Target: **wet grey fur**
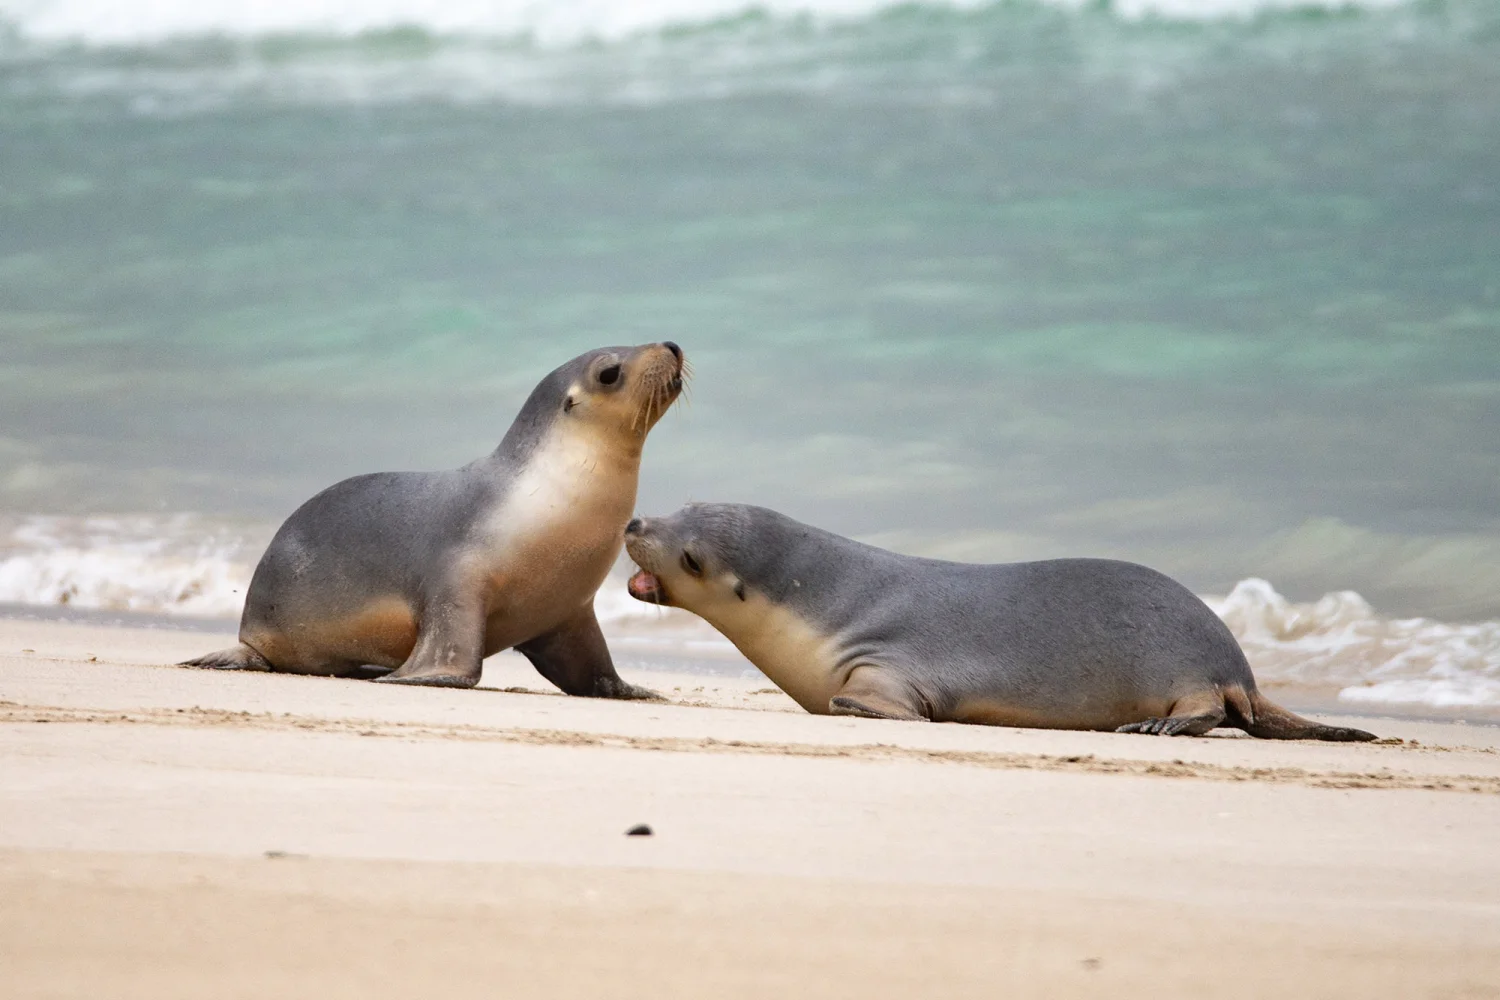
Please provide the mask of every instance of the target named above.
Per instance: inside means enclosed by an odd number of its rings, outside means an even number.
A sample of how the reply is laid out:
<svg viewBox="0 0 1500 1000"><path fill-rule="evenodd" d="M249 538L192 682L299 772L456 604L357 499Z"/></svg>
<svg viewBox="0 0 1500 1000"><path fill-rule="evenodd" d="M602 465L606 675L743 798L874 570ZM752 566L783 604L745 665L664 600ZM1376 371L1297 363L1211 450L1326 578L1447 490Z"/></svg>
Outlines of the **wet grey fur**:
<svg viewBox="0 0 1500 1000"><path fill-rule="evenodd" d="M686 549L710 573L727 568L749 589L789 608L821 634L835 636L841 664L873 665L891 682L880 691L915 716L932 720L985 721L960 717L963 705L981 702L1014 708L1017 724L1175 734L1201 732L1223 722L1264 738L1373 739L1368 733L1305 721L1261 697L1245 656L1227 626L1192 592L1156 570L1128 562L1085 558L985 565L902 556L821 530L762 507L726 504L692 504L670 516L641 522L649 536L664 546ZM1222 711L1169 718L1173 703L1214 692ZM854 696L842 708L849 714L902 717Z"/></svg>
<svg viewBox="0 0 1500 1000"><path fill-rule="evenodd" d="M238 646L189 661L185 665L379 678L440 686L468 687L478 682L481 659L512 643L494 645L495 623L476 608L449 571L482 546L485 513L504 509L515 482L563 408L568 392L604 354L628 359L637 348L615 347L589 352L555 369L535 387L495 451L459 469L429 472L383 472L352 477L323 490L300 506L278 530L255 570L242 613ZM545 677L569 694L611 697L646 697L652 695L619 679L590 605L554 629L513 643ZM326 642L313 654L300 652L317 644L303 641L296 657L274 651L293 648L308 630L356 613L373 598L393 597L407 603L418 621L416 644L407 658L392 655L375 640ZM430 667L409 678L397 675L413 671L413 665Z"/></svg>
<svg viewBox="0 0 1500 1000"><path fill-rule="evenodd" d="M475 512L503 502L564 400L568 387L598 354L628 347L590 352L554 370L535 387L497 448L489 454L455 470L368 473L345 479L321 491L296 509L278 530L255 570L242 614L241 625L279 622L274 597L292 587L317 594L328 608L345 607L362 595L361 576L373 571L382 575L399 566L401 592L419 606L426 603L427 568L439 566L470 545Z"/></svg>

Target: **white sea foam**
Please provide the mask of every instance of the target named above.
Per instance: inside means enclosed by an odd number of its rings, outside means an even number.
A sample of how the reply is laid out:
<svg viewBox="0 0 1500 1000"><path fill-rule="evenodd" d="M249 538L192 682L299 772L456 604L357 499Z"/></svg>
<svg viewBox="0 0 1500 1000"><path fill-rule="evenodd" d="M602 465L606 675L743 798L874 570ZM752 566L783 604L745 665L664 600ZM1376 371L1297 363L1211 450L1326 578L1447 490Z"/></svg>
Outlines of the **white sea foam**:
<svg viewBox="0 0 1500 1000"><path fill-rule="evenodd" d="M0 521L0 602L148 612L199 617L238 617L253 564L269 535L261 528L236 524L213 523L190 514L161 517L63 517L37 516Z"/></svg>
<svg viewBox="0 0 1500 1000"><path fill-rule="evenodd" d="M215 520L194 514L73 517L42 515L11 517L0 515L0 603L146 613L185 617L238 619L254 567L276 526L264 522ZM624 568L613 573L596 597L596 615L609 632L647 644L719 649L729 644L702 621L682 611L659 608L634 600L626 593Z"/></svg>
<svg viewBox="0 0 1500 1000"><path fill-rule="evenodd" d="M671 28L706 24L750 13L833 23L866 17L906 4L903 0L544 0L262 0L258 2L186 0L121 1L117 0L0 0L0 15L28 39L101 45L150 44L173 38L202 36L251 37L278 34L315 34L343 36L394 28L419 28L434 34L530 39L541 45L566 46L588 41L612 41ZM1207 20L1248 17L1263 11L1294 8L1381 8L1399 5L1396 0L1116 0L1113 10L1126 19L1153 17L1180 20ZM984 0L947 0L926 4L934 8L973 9L990 5ZM1057 7L1083 7L1084 0L1051 0Z"/></svg>
<svg viewBox="0 0 1500 1000"><path fill-rule="evenodd" d="M169 0L136 5L100 0L0 0L0 68L20 67L0 83L19 95L59 94L78 99L124 99L133 112L147 117L211 113L244 101L296 106L374 106L414 102L501 103L542 107L604 104L633 106L788 93L868 100L877 95L940 106L993 104L1011 93L1007 67L1059 45L1056 24L1038 26L1036 6L1095 10L1088 0L941 0L913 4L895 0L349 0L272 0L255 4ZM1204 33L1147 31L1155 42L1103 30L1081 20L1067 43L1077 72L1148 93L1169 85L1221 51L1214 25ZM1406 0L1113 0L1109 15L1122 23L1247 23L1251 16L1286 9L1402 9ZM1242 43L1254 48L1258 29L1246 27Z"/></svg>
<svg viewBox="0 0 1500 1000"><path fill-rule="evenodd" d="M1405 704L1437 707L1500 706L1500 622L1454 624L1425 619L1382 618L1356 592L1335 592L1307 604L1289 601L1263 579L1246 579L1225 596L1204 598L1236 634L1261 682L1338 688L1341 700L1360 705ZM221 521L187 514L164 516L92 517L33 516L0 520L0 602L230 619L238 618L253 567L275 526L263 523ZM614 572L596 597L596 612L612 642L647 652L656 650L682 657L734 657L731 645L702 621L685 612L648 606L627 596L623 568Z"/></svg>
<svg viewBox="0 0 1500 1000"><path fill-rule="evenodd" d="M1347 591L1327 594L1314 603L1290 603L1266 581L1252 578L1240 582L1227 597L1205 599L1236 634L1260 681L1339 686L1339 699L1353 703L1421 704L1439 707L1500 705L1500 622L1450 624L1422 618L1394 619L1380 617L1358 594Z"/></svg>

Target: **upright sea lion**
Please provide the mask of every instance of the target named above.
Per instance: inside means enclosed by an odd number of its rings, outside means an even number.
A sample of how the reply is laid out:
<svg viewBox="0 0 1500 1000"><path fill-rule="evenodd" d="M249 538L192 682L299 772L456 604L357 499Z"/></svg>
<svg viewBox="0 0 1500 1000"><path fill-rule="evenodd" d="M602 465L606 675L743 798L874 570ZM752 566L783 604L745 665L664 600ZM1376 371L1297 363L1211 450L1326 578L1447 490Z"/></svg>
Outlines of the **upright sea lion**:
<svg viewBox="0 0 1500 1000"><path fill-rule="evenodd" d="M1357 741L1375 739L1369 732L1314 723L1279 707L1259 693L1245 656L1228 628L1198 597L1165 575L1133 563L1095 559L1067 559L996 565L965 564L898 555L814 528L762 507L694 503L667 517L631 520L626 529L626 548L641 570L628 582L629 592L641 601L689 609L723 633L768 677L812 714L1198 736L1224 723L1261 738Z"/></svg>
<svg viewBox="0 0 1500 1000"><path fill-rule="evenodd" d="M593 611L593 597L622 548L622 529L634 509L642 450L647 434L682 391L683 351L669 342L593 350L556 369L537 385L495 452L454 471L375 473L344 480L305 502L280 528L253 574L241 621L238 646L189 661L186 665L348 676L385 672L385 682L471 688L480 680L483 657L515 646L545 677L569 694L627 698L651 695L619 679Z"/></svg>

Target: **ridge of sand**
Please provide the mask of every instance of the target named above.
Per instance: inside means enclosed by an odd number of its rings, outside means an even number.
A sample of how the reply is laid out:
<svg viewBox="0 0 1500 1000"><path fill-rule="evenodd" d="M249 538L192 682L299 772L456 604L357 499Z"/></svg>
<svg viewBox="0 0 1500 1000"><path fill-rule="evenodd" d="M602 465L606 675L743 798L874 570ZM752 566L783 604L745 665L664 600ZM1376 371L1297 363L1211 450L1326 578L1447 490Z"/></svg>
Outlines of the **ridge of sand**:
<svg viewBox="0 0 1500 1000"><path fill-rule="evenodd" d="M19 705L0 701L0 723L119 724L230 727L257 730L294 730L401 739L430 739L508 743L538 746L604 747L657 752L763 754L797 757L832 757L863 760L906 760L994 768L1296 784L1325 788L1408 789L1500 795L1500 774L1405 773L1388 770L1340 771L1287 766L1263 767L1219 765L1177 757L1165 762L1083 754L1065 755L974 750L941 750L887 743L840 744L681 737L648 737L553 729L419 723L206 709L201 707L123 711ZM1493 748L1464 748L1469 753L1495 754ZM1427 747L1429 751L1456 753L1455 747Z"/></svg>

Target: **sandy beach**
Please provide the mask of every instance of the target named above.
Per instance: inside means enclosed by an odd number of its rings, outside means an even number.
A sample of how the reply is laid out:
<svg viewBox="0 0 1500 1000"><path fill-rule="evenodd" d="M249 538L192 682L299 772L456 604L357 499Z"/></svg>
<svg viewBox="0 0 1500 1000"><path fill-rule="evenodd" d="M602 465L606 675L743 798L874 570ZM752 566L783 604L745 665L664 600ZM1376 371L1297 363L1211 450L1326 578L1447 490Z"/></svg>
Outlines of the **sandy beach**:
<svg viewBox="0 0 1500 1000"><path fill-rule="evenodd" d="M515 655L493 657L479 691L400 690L364 682L188 670L161 665L230 637L66 622L0 620L0 994L8 997L463 996L629 997L1123 995L1500 997L1500 728L1380 718L1344 719L1390 739L1379 746L1259 742L1224 731L1193 740L813 718L758 680L624 669L665 696L661 702L615 703L561 697ZM643 822L653 836L624 835Z"/></svg>

